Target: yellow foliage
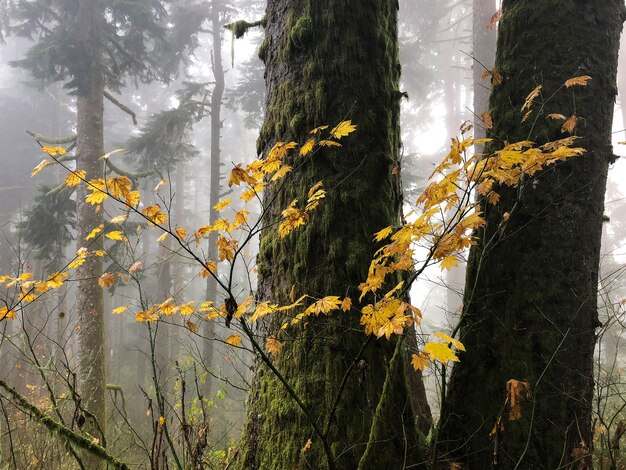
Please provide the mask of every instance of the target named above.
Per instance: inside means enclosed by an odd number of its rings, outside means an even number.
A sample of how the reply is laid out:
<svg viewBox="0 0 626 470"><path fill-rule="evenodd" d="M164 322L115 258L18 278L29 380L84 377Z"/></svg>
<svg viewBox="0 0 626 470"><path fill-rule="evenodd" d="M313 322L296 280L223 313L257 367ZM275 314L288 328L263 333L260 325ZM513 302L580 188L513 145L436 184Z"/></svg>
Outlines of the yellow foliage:
<svg viewBox="0 0 626 470"><path fill-rule="evenodd" d="M232 334L225 339L225 342L230 345L237 347L241 345L242 341L241 336L237 334Z"/></svg>
<svg viewBox="0 0 626 470"><path fill-rule="evenodd" d="M65 184L69 187L74 187L81 183L85 178L86 176L86 171L84 170L77 170L73 172L71 172L66 176L65 180Z"/></svg>

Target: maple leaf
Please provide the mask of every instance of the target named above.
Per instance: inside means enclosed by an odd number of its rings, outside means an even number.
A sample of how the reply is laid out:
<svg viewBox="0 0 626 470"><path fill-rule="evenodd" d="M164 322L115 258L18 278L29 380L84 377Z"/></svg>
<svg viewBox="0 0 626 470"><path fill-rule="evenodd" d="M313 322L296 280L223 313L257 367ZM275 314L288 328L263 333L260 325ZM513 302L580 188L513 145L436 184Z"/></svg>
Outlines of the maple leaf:
<svg viewBox="0 0 626 470"><path fill-rule="evenodd" d="M81 181L85 179L86 175L86 171L84 170L76 170L76 171L69 173L66 177L64 183L69 187L74 187L81 183Z"/></svg>
<svg viewBox="0 0 626 470"><path fill-rule="evenodd" d="M59 288L60 287L64 284L64 280L69 276L69 274L65 272L56 272L52 274L51 274L47 282L47 286L51 289Z"/></svg>
<svg viewBox="0 0 626 470"><path fill-rule="evenodd" d="M466 350L463 344L458 340L454 338L453 338L446 334L441 332L435 332L434 336L439 338L448 343L452 344L456 349L460 351L464 351Z"/></svg>
<svg viewBox="0 0 626 470"><path fill-rule="evenodd" d="M105 225L101 224L100 225L92 230L85 238L85 240L88 240L93 239L101 232Z"/></svg>
<svg viewBox="0 0 626 470"><path fill-rule="evenodd" d="M442 260L440 266L442 271L443 270L449 270L454 267L458 266L458 261L454 255L449 255Z"/></svg>
<svg viewBox="0 0 626 470"><path fill-rule="evenodd" d="M142 212L147 217L151 224L158 225L162 224L168 220L167 214L163 212L158 204L154 204L145 208Z"/></svg>
<svg viewBox="0 0 626 470"><path fill-rule="evenodd" d="M309 139L301 148L299 152L300 157L301 156L305 156L309 154L312 150L313 149L315 144L315 140L313 139Z"/></svg>
<svg viewBox="0 0 626 470"><path fill-rule="evenodd" d="M428 342L424 345L423 352L424 354L428 354L431 361L438 361L444 364L446 364L448 361L459 362L459 358L456 356L452 350L447 344L439 342Z"/></svg>
<svg viewBox="0 0 626 470"><path fill-rule="evenodd" d="M3 320L10 320L15 319L17 315L15 311L10 309L6 306L3 306L0 310L0 321Z"/></svg>
<svg viewBox="0 0 626 470"><path fill-rule="evenodd" d="M342 145L337 142L330 140L320 140L319 143L320 146L331 147L342 147L340 146Z"/></svg>
<svg viewBox="0 0 626 470"><path fill-rule="evenodd" d="M349 311L350 310L352 305L352 300L348 297L346 297L342 300L341 305L341 310L345 312Z"/></svg>
<svg viewBox="0 0 626 470"><path fill-rule="evenodd" d="M302 453L304 453L308 451L311 447L312 443L311 439L308 439L307 441L301 450Z"/></svg>
<svg viewBox="0 0 626 470"><path fill-rule="evenodd" d="M501 84L502 82L502 77L496 69L495 68L490 70L485 70L481 76L482 80L488 77L491 77L491 83L493 86L497 86Z"/></svg>
<svg viewBox="0 0 626 470"><path fill-rule="evenodd" d="M290 172L294 169L291 166L287 165L283 165L282 167L275 172L271 179L271 181L276 181L284 177Z"/></svg>
<svg viewBox="0 0 626 470"><path fill-rule="evenodd" d="M121 306L112 310L112 313L115 314L120 314L128 310L128 307L126 306Z"/></svg>
<svg viewBox="0 0 626 470"><path fill-rule="evenodd" d="M49 155L54 157L57 156L61 156L66 155L67 151L64 147L59 147L43 146L41 150Z"/></svg>
<svg viewBox="0 0 626 470"><path fill-rule="evenodd" d="M104 236L108 238L115 241L124 241L128 238L124 235L122 231L111 231Z"/></svg>
<svg viewBox="0 0 626 470"><path fill-rule="evenodd" d="M334 127L330 133L333 138L338 139L348 135L356 130L357 126L352 124L351 120L341 121L336 127Z"/></svg>
<svg viewBox="0 0 626 470"><path fill-rule="evenodd" d="M31 177L36 175L38 173L44 168L49 165L53 163L53 162L47 159L46 159L42 161L32 170L31 175Z"/></svg>
<svg viewBox="0 0 626 470"><path fill-rule="evenodd" d="M521 109L522 112L527 109L530 110L531 107L533 102L539 95L543 87L542 85L538 85L537 87L530 92L526 98L525 102Z"/></svg>
<svg viewBox="0 0 626 470"><path fill-rule="evenodd" d="M134 207L138 205L141 199L141 195L139 191L135 190L134 191L130 191L125 197L126 204L131 207Z"/></svg>
<svg viewBox="0 0 626 470"><path fill-rule="evenodd" d="M102 288L111 288L115 283L116 278L114 274L110 273L104 273L99 277L98 281L98 285Z"/></svg>
<svg viewBox="0 0 626 470"><path fill-rule="evenodd" d="M231 187L234 185L239 185L243 182L253 184L257 181L250 176L246 170L239 164L233 168L229 177L228 186Z"/></svg>
<svg viewBox="0 0 626 470"><path fill-rule="evenodd" d="M506 382L507 399L509 406L509 421L515 421L521 418L522 414L521 409L522 404L530 398L530 384L527 382L512 379Z"/></svg>
<svg viewBox="0 0 626 470"><path fill-rule="evenodd" d="M237 240L232 239L228 239L220 234L217 241L218 255L221 261L233 261L237 247Z"/></svg>
<svg viewBox="0 0 626 470"><path fill-rule="evenodd" d="M420 354L412 354L411 359L411 363L415 371L422 371L428 366L429 362L427 358L424 355Z"/></svg>
<svg viewBox="0 0 626 470"><path fill-rule="evenodd" d="M185 323L186 327L193 333L197 333L198 329L198 327L196 323L188 320Z"/></svg>
<svg viewBox="0 0 626 470"><path fill-rule="evenodd" d="M165 424L165 418L162 416L160 416L158 420L158 425L159 427L163 427Z"/></svg>
<svg viewBox="0 0 626 470"><path fill-rule="evenodd" d="M309 134L313 135L318 133L328 128L330 126L326 125L322 125L322 126L317 127L310 131Z"/></svg>
<svg viewBox="0 0 626 470"><path fill-rule="evenodd" d="M109 194L115 198L120 199L125 198L130 193L132 188L132 184L128 177L124 176L110 178L105 181L106 190Z"/></svg>
<svg viewBox="0 0 626 470"><path fill-rule="evenodd" d="M193 314L195 310L194 300L186 303L179 306L178 313L182 316L188 316Z"/></svg>
<svg viewBox="0 0 626 470"><path fill-rule="evenodd" d="M266 340L265 345L267 350L270 355L275 356L279 353L282 347L282 343L277 340L273 337L268 337Z"/></svg>
<svg viewBox="0 0 626 470"><path fill-rule="evenodd" d="M217 203L213 208L215 211L219 211L222 210L227 207L232 203L232 199L231 198L227 198Z"/></svg>
<svg viewBox="0 0 626 470"><path fill-rule="evenodd" d="M492 16L489 21L487 25L487 29L493 29L498 22L500 21L502 14L502 10L498 9Z"/></svg>
<svg viewBox="0 0 626 470"><path fill-rule="evenodd" d="M225 342L230 345L237 347L241 345L242 341L241 336L237 334L232 334L225 339Z"/></svg>
<svg viewBox="0 0 626 470"><path fill-rule="evenodd" d="M560 132L564 133L566 132L572 135L577 125L577 119L576 115L571 115L566 121L563 125Z"/></svg>
<svg viewBox="0 0 626 470"><path fill-rule="evenodd" d="M175 232L178 238L182 240L186 237L186 229L185 229L182 227L177 227L175 230Z"/></svg>
<svg viewBox="0 0 626 470"><path fill-rule="evenodd" d="M385 228L384 228L378 232L375 233L375 235L374 240L378 242L379 242L389 237L393 231L393 227L389 226Z"/></svg>
<svg viewBox="0 0 626 470"><path fill-rule="evenodd" d="M561 120L565 121L566 119L566 117L564 115L556 113L552 113L547 116L547 117L551 119L557 120Z"/></svg>
<svg viewBox="0 0 626 470"><path fill-rule="evenodd" d="M493 121L490 113L488 111L483 113L482 112L481 119L482 121L486 130L489 130L493 128Z"/></svg>
<svg viewBox="0 0 626 470"><path fill-rule="evenodd" d="M587 82L592 79L592 77L587 75L582 76L572 77L565 82L565 86L568 88L572 86L587 86Z"/></svg>
<svg viewBox="0 0 626 470"><path fill-rule="evenodd" d="M169 183L170 182L166 179L162 179L155 187L153 190L153 192L157 192L160 188Z"/></svg>
<svg viewBox="0 0 626 470"><path fill-rule="evenodd" d="M338 309L342 303L338 296L327 296L315 302L306 309L306 313L313 313L316 315L322 314L327 314L334 310Z"/></svg>
<svg viewBox="0 0 626 470"><path fill-rule="evenodd" d="M122 214L111 219L110 223L113 224L121 224L126 221L128 215Z"/></svg>

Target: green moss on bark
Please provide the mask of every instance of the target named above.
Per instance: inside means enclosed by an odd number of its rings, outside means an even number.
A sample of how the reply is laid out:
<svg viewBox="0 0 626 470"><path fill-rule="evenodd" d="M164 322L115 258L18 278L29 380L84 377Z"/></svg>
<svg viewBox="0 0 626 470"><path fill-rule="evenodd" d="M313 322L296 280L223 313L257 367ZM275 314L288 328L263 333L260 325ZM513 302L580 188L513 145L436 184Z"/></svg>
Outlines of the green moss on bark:
<svg viewBox="0 0 626 470"><path fill-rule="evenodd" d="M273 0L268 3L264 57L267 67L268 109L258 142L259 153L267 152L277 141L305 141L309 130L323 124L333 125L344 119L352 119L359 131L342 142L342 150L322 149L292 177L291 182L277 195L270 189L266 197L278 199L271 209L261 239L259 262L259 297L286 304L293 285L297 295L350 295L357 306L357 286L365 279L373 251L372 234L382 228L399 222L399 196L393 171L400 146L398 123L399 104L395 95L399 79L396 24L397 4L394 0L342 0L324 3L311 0ZM358 363L349 373L329 429L328 440L337 468L356 469L366 448L394 348L394 343L372 339L359 358L358 353L366 339L356 313L312 319L279 335L284 345L275 363L323 427L349 366ZM326 468L327 462L321 443L304 416L273 375L264 366L258 366L249 404L249 411L239 468L282 469ZM378 418L375 436L383 436L389 445L382 458L390 468L400 468L405 459L414 456L416 437L402 367L389 377L386 406ZM281 211L294 199L303 200L309 187L322 179L328 194L305 227L283 239L278 239L275 226ZM277 318L263 329L276 330L285 319ZM307 452L300 451L310 437L313 445Z"/></svg>
<svg viewBox="0 0 626 470"><path fill-rule="evenodd" d="M491 150L497 149L505 141L533 140L539 144L565 137L547 114L578 115L578 144L588 150L584 156L567 161L536 176L523 187L499 191L503 199L497 206L485 206L486 225L470 255L461 336L467 350L451 376L450 391L443 413L442 449L471 468L513 468L520 461L520 468L558 468L571 460L576 448L591 446L591 406L593 387L593 352L597 322L596 302L601 229L607 169L612 157L611 134L622 1L588 2L581 0L504 0L495 69L504 77L501 85L494 87L490 103L496 141ZM504 429L495 440L489 436L506 399L506 382L511 379L529 381L534 402L524 407L521 421L507 422L504 410ZM521 124L524 99L538 85L543 84L542 95L536 101L532 117ZM572 76L592 75L590 86L565 89L562 84ZM495 232L505 211L512 213L504 234Z"/></svg>

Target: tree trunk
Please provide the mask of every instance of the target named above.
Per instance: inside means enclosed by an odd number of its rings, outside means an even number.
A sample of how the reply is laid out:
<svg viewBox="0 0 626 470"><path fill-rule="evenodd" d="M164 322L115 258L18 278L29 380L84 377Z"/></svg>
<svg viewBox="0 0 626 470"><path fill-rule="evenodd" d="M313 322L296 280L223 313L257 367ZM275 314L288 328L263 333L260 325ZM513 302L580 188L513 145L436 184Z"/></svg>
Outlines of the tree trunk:
<svg viewBox="0 0 626 470"><path fill-rule="evenodd" d="M225 79L221 52L222 42L221 35L223 27L220 17L223 7L221 0L213 0L211 5L212 11L211 17L212 39L212 69L215 82L211 96L210 114L211 120L210 175L210 195L209 199L210 211L209 223L214 224L218 218L218 213L212 208L219 202L220 188L220 166L221 108L225 85ZM203 342L203 360L205 368L210 369L215 366L213 337L215 337L215 322L205 322L204 335L207 339ZM208 258L216 263L218 256L217 249L217 232L212 232L209 236ZM207 276L207 299L217 303L217 284L213 276ZM208 375L206 391L210 396L216 389L212 383L214 379Z"/></svg>
<svg viewBox="0 0 626 470"><path fill-rule="evenodd" d="M493 69L496 46L496 26L488 27L491 18L496 12L495 0L473 0L473 22L472 33L473 55L472 65L474 122L476 122L474 133L475 138L480 139L486 137L486 130L481 120L483 112L488 111L490 91L489 81L482 78L484 71ZM482 152L482 145L475 149L478 153Z"/></svg>
<svg viewBox="0 0 626 470"><path fill-rule="evenodd" d="M621 0L590 2L583 0L504 0L495 67L503 76L503 84L494 87L490 102L496 140L490 150L496 150L505 141L532 140L540 144L567 136L561 133L562 122L547 118L548 114L578 115L578 144L588 150L585 155L554 166L513 189L498 188L503 199L495 206L483 205L486 222L470 255L460 338L468 349L452 372L448 398L444 404L441 439L443 449L469 468L562 468L574 460L585 466L592 445L591 412L595 331L598 326L596 302L604 197L608 166L612 160L611 129L616 87L617 56L624 6ZM522 419L509 421L510 402L506 405L506 383L511 379L529 382L531 397L522 407ZM525 97L539 84L544 85L531 118L521 125ZM589 85L560 89L567 78L591 74ZM503 233L497 232L505 212L512 213ZM494 427L500 415L502 426Z"/></svg>
<svg viewBox="0 0 626 470"><path fill-rule="evenodd" d="M76 28L77 39L82 47L80 57L84 75L75 78L79 83L77 91L77 129L78 137L76 150L78 168L86 171L88 179L102 177L102 162L98 160L104 153L103 126L103 92L104 88L102 62L103 8L101 2L90 0L82 0L78 2ZM86 261L77 271L78 284L76 295L76 305L79 315L78 335L80 347L80 361L81 393L83 404L97 419L101 428L105 430L106 418L103 293L97 282L103 271L102 257L88 256ZM79 248L88 245L84 238L103 222L102 210L97 211L95 206L85 202L86 192L86 185L79 185L77 196L77 244ZM87 430L102 441L102 436L91 426ZM89 244L89 251L101 248L97 241ZM94 461L89 463L88 468L98 468L99 464Z"/></svg>
<svg viewBox="0 0 626 470"><path fill-rule="evenodd" d="M399 131L398 122L400 93L398 87L400 68L397 49L397 2L393 0L344 0L335 2L303 0L269 0L267 10L266 38L259 53L266 63L267 113L258 143L259 152L264 154L278 141L295 140L304 143L310 130L319 125L333 125L344 119L352 119L359 127L353 138L345 139L343 149L331 151L322 148L303 167L295 171L277 195L272 188L266 194L266 202L278 197L266 215L258 260L259 298L287 305L292 286L296 294L350 296L358 310L358 286L366 277L374 249L372 234L381 228L399 223L400 197L398 167ZM402 356L393 341L366 337L359 323L357 311L310 319L302 326L289 328L285 335L277 332L285 318L275 318L261 328L285 341L274 362L319 425L330 422L325 442L327 448L273 373L265 365L258 364L252 390L239 468L253 469L360 468L397 468L414 461L416 436L408 395ZM322 179L328 194L307 225L281 240L275 229L282 210L294 199L305 200L308 189ZM331 417L331 407L338 395L337 406ZM306 451L302 450L309 438L313 443ZM345 388L339 390L345 374Z"/></svg>

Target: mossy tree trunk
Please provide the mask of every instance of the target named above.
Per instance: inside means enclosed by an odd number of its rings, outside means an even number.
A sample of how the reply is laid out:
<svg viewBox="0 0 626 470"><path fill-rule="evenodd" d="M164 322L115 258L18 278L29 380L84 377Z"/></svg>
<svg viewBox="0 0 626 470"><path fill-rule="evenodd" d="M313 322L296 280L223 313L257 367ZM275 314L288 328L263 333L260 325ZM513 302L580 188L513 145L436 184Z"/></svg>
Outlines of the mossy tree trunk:
<svg viewBox="0 0 626 470"><path fill-rule="evenodd" d="M93 0L80 0L77 5L76 16L76 38L82 49L78 53L83 73L76 77L77 85L77 167L86 171L87 179L101 178L103 162L98 160L104 153L103 126L103 91L104 87L102 57L102 36L104 32L104 10L101 2ZM103 299L102 289L98 286L98 280L103 271L102 257L90 256L77 272L78 283L76 295L76 305L79 315L79 324L78 335L80 347L80 391L84 405L96 418L104 431L106 423L106 414ZM95 206L85 202L87 190L84 185L79 185L77 196L77 244L79 248L88 245L90 251L101 248L97 242L90 243L85 241L85 237L103 222L102 210L97 211ZM88 431L103 442L102 437L93 427L89 427ZM90 462L90 468L98 468L96 462Z"/></svg>
<svg viewBox="0 0 626 470"><path fill-rule="evenodd" d="M398 6L396 0L269 0L267 10L266 37L259 54L266 63L267 113L258 143L259 152L264 154L278 141L306 141L311 128L351 118L359 130L337 150L322 150L294 174L278 195L270 188L265 201L278 197L266 217L258 261L259 299L288 304L292 286L296 296L349 295L358 309L358 286L366 277L374 249L372 234L384 227L399 223L400 189L398 169L399 129L399 73L396 24ZM257 366L249 407L239 468L251 469L362 468L399 468L413 460L415 449L415 429L408 399L402 353L392 362L395 343L366 337L360 327L358 310L322 318L312 318L299 328L291 328L277 336L284 344L274 362L322 429L330 422L325 440L332 455L330 462L309 421L271 371L264 365ZM275 229L282 210L294 199L304 200L308 189L322 179L328 195L306 226L279 240ZM276 334L285 317L263 326L263 333ZM301 450L310 437L313 446L305 452ZM339 393L338 405L331 419L331 409ZM345 387L339 391L345 375Z"/></svg>
<svg viewBox="0 0 626 470"><path fill-rule="evenodd" d="M567 136L561 133L562 121L546 118L551 112L578 116L577 134L583 138L576 143L588 150L586 154L550 168L514 190L499 190L502 200L497 206L485 205L486 228L478 234L478 245L471 249L460 338L468 349L452 372L448 398L444 405L440 443L449 456L471 468L560 468L575 459L584 463L592 444L591 411L595 330L598 326L596 301L605 186L608 167L612 160L611 129L616 87L617 54L625 6L621 0L590 2L583 0L504 0L497 47L496 67L504 81L493 89L490 104L495 125L493 151L505 141L532 140L540 144ZM512 378L530 383L532 399L522 407L522 419L508 421L509 406L505 406L506 382ZM539 84L544 86L530 119L520 125L525 97ZM588 87L561 87L569 77L591 75ZM502 234L497 229L506 211L512 214ZM504 426L490 434L500 413Z"/></svg>

